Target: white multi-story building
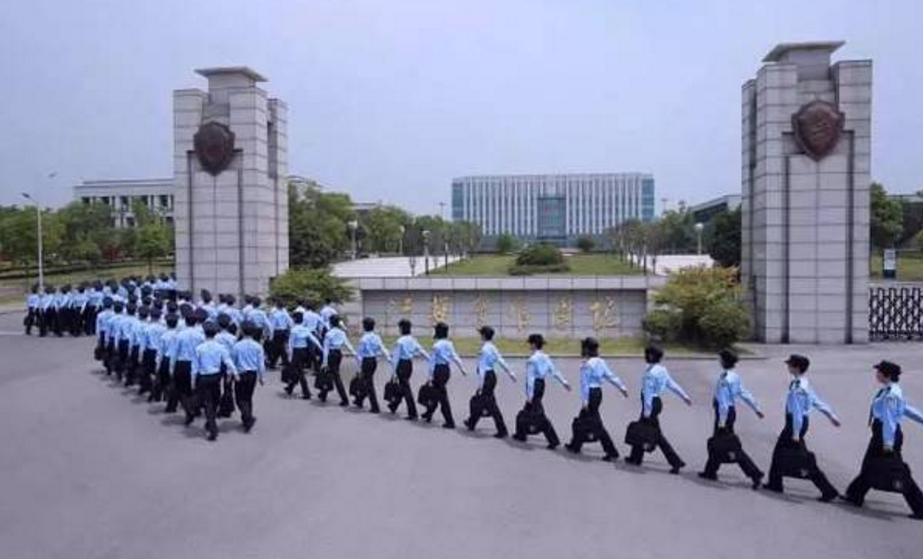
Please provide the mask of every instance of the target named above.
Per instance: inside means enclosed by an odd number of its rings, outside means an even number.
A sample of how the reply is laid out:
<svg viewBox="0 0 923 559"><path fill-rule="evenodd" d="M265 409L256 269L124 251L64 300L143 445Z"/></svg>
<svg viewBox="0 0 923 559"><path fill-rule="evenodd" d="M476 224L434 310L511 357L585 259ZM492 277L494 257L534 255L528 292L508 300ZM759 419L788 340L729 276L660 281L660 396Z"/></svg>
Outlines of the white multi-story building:
<svg viewBox="0 0 923 559"><path fill-rule="evenodd" d="M117 227L133 227L135 223L135 216L132 209L136 202L143 204L167 223L173 223L173 203L174 181L172 177L163 179L131 179L86 181L73 187L75 199L87 203L104 203L110 206L112 210L113 225Z"/></svg>
<svg viewBox="0 0 923 559"><path fill-rule="evenodd" d="M457 178L452 181L452 220L473 222L480 225L487 244L503 233L527 240L551 243L564 246L574 244L579 237L588 236L603 240L611 228L632 219L648 222L654 219L654 180L651 174L633 173L607 173L603 174L581 174L474 176Z"/></svg>

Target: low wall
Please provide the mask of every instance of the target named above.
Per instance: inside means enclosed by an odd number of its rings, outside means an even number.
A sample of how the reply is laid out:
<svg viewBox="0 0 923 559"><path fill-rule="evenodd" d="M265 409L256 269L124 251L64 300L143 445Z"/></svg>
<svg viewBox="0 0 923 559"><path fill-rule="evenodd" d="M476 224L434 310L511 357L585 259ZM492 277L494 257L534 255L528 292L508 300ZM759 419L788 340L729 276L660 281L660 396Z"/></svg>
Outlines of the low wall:
<svg viewBox="0 0 923 559"><path fill-rule="evenodd" d="M641 334L641 321L648 308L648 291L664 284L666 278L637 276L618 277L512 277L492 278L470 277L360 278L351 281L357 292L357 300L343 309L346 315L375 317L382 333L395 336L398 320L407 317L418 327L431 325L441 319L452 326L452 335L460 337L474 336L477 328L485 323L493 326L500 337L522 337L533 332L543 333L547 337L576 337L592 335L602 337L635 336ZM357 327L359 320L352 320L351 326Z"/></svg>

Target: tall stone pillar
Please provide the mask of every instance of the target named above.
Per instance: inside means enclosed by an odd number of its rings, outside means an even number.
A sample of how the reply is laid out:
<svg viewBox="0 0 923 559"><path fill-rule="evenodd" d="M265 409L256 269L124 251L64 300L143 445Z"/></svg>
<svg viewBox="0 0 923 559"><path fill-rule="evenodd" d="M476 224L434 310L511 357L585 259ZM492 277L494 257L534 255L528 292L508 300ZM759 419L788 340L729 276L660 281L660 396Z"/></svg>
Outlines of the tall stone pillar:
<svg viewBox="0 0 923 559"><path fill-rule="evenodd" d="M284 102L270 98L256 84L266 80L247 66L196 70L208 80L208 91L189 89L174 91L174 174L175 184L174 209L177 277L181 285L196 292L206 288L214 293L266 295L270 279L288 269L287 108Z"/></svg>
<svg viewBox="0 0 923 559"><path fill-rule="evenodd" d="M811 42L777 45L764 59L764 66L743 86L742 121L742 276L752 314L756 339L771 343L863 343L868 341L868 296L872 62L867 60L830 62L831 55L843 42Z"/></svg>

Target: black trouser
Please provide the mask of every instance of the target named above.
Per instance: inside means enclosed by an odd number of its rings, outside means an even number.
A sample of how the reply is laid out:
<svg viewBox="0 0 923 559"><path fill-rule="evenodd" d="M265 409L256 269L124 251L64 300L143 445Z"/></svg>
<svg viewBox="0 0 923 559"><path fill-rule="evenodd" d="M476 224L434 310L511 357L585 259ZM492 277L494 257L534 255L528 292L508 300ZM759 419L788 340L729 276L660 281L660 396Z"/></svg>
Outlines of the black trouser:
<svg viewBox="0 0 923 559"><path fill-rule="evenodd" d="M366 397L368 398L371 412L379 413L379 405L374 383L374 375L376 371L378 362L376 358L367 357L362 359L360 370L360 381L363 387L363 392L355 402L357 406L362 407Z"/></svg>
<svg viewBox="0 0 923 559"><path fill-rule="evenodd" d="M152 390L154 376L156 372L156 351L152 349L145 349L142 354L141 359L141 364L138 371L139 394L143 394Z"/></svg>
<svg viewBox="0 0 923 559"><path fill-rule="evenodd" d="M556 446L560 444L559 438L551 422L545 413L542 402L545 389L545 383L544 379L537 379L534 381L533 392L531 402L525 402L524 411L535 413L541 417L540 424L540 429L546 438L549 445ZM515 438L523 439L529 434L521 430L518 421L517 423Z"/></svg>
<svg viewBox="0 0 923 559"><path fill-rule="evenodd" d="M659 422L659 416L662 411L662 400L658 397L654 397L652 404L652 411L649 418L645 418L642 413L640 420L651 424L656 427L658 432L657 445L672 468L682 468L685 464L675 451L663 434ZM641 446L633 446L628 461L638 464L642 463L644 456L644 448Z"/></svg>
<svg viewBox="0 0 923 559"><path fill-rule="evenodd" d="M417 418L417 411L413 393L410 383L410 379L412 375L413 368L413 364L411 360L399 360L396 369L396 375L405 401L409 418ZM389 409L393 414L398 408L401 402L397 402L397 405L389 403Z"/></svg>
<svg viewBox="0 0 923 559"><path fill-rule="evenodd" d="M89 336L95 334L95 328L96 308L89 304L84 308L82 320L83 322L83 333Z"/></svg>
<svg viewBox="0 0 923 559"><path fill-rule="evenodd" d="M852 481L846 491L846 498L856 504L861 506L867 493L871 487L868 470L870 459L886 456L883 439L881 422L876 418L872 425L872 436L863 459L859 475ZM923 517L923 493L912 478L908 478L904 486L903 493L905 500L915 516ZM896 431L892 454L895 459L902 460L903 435L899 424Z"/></svg>
<svg viewBox="0 0 923 559"><path fill-rule="evenodd" d="M786 414L786 421L785 426L778 438L774 449L769 473L768 488L779 491L783 491L783 476L780 470L779 455L783 449L794 448L801 448L804 452L808 451L804 439L809 427L809 418L804 416L797 442L793 440L793 422L791 414ZM834 496L838 493L817 465L809 474L811 480L824 497Z"/></svg>
<svg viewBox="0 0 923 559"><path fill-rule="evenodd" d="M121 382L123 375L127 372L129 365L130 349L129 340L118 340L118 356L115 367L117 377Z"/></svg>
<svg viewBox="0 0 923 559"><path fill-rule="evenodd" d="M579 452L582 446L586 441L587 435L594 434L599 441L606 455L610 457L618 457L619 454L614 444L603 423L599 410L602 400L602 390L598 387L592 387L589 392L589 399L587 408L581 411L580 416L583 418L592 418L590 429L586 431L582 430L578 431L574 430L572 440L568 445L574 450Z"/></svg>
<svg viewBox="0 0 923 559"><path fill-rule="evenodd" d="M173 386L167 406L167 411L174 411L176 408L177 401L181 404L186 414L188 420L194 418L197 410L197 405L196 400L191 383L191 361L181 361L175 362L172 386Z"/></svg>
<svg viewBox="0 0 923 559"><path fill-rule="evenodd" d="M169 368L170 360L167 358L162 358L156 377L153 388L151 392L150 401L160 401L166 398L168 399L171 391Z"/></svg>
<svg viewBox="0 0 923 559"><path fill-rule="evenodd" d="M450 369L448 364L440 364L435 366L432 381L432 385L435 389L436 400L430 405L426 406L426 410L423 415L424 419L431 420L438 406L441 411L446 426L454 426L454 421L447 391L447 384L450 378Z"/></svg>
<svg viewBox="0 0 923 559"><path fill-rule="evenodd" d="M130 349L129 362L126 371L126 386L134 385L137 380L141 369L140 364L140 347L136 345L132 345Z"/></svg>
<svg viewBox="0 0 923 559"><path fill-rule="evenodd" d="M54 330L54 325L56 321L56 313L54 307L50 307L41 311L40 332L40 337L45 337L49 332Z"/></svg>
<svg viewBox="0 0 923 559"><path fill-rule="evenodd" d="M106 351L105 349L104 363L107 375L111 375L112 371L117 369L117 349L115 341L111 339L106 339L105 342Z"/></svg>
<svg viewBox="0 0 923 559"><path fill-rule="evenodd" d="M736 409L734 405L729 407L724 428L719 427L718 407L717 402L713 402L713 406L715 417L713 429L713 435L717 436L719 433L734 434L734 427L736 420ZM752 479L759 479L764 475L742 448L737 452L737 464L745 475ZM719 469L722 464L720 458L710 453L705 467L704 472L707 476L712 477L716 476Z"/></svg>
<svg viewBox="0 0 923 559"><path fill-rule="evenodd" d="M61 337L66 327L65 325L67 318L67 311L66 307L54 308L52 326L53 332L56 336Z"/></svg>
<svg viewBox="0 0 923 559"><path fill-rule="evenodd" d="M307 381L305 377L305 369L309 360L309 348L293 348L291 367L291 376L286 385L285 390L288 394L292 394L296 384L300 385L301 390L303 397L309 398L311 395Z"/></svg>
<svg viewBox="0 0 923 559"><path fill-rule="evenodd" d="M282 330L274 330L272 334L272 339L267 354L269 361L269 367L275 368L280 358L283 366L288 365L288 357L286 349L288 343L289 333L288 329Z"/></svg>
<svg viewBox="0 0 923 559"><path fill-rule="evenodd" d="M235 391L236 404L240 411L243 424L247 427L254 420L252 398L257 380L257 373L254 371L245 371L239 374L239 380L236 384Z"/></svg>
<svg viewBox="0 0 923 559"><path fill-rule="evenodd" d="M497 376L493 370L489 370L484 373L484 378L482 387L478 390L477 394L481 398L472 398L469 411L470 415L467 421L469 428L473 430L481 418L485 410L493 419L498 434L504 435L508 432L501 412L496 402L495 393L495 389L497 382Z"/></svg>
<svg viewBox="0 0 923 559"><path fill-rule="evenodd" d="M339 350L332 350L328 352L327 367L327 373L330 377L342 403L348 403L348 396L341 377L340 371L340 367L342 360L342 352ZM327 395L330 390L326 388L319 391L319 397L322 402L326 401Z"/></svg>
<svg viewBox="0 0 923 559"><path fill-rule="evenodd" d="M25 325L25 335L31 335L33 326L39 321L39 312L33 308L29 308L27 313Z"/></svg>
<svg viewBox="0 0 923 559"><path fill-rule="evenodd" d="M221 382L224 375L217 373L218 374L200 375L196 377L195 392L196 397L200 404L204 406L206 422L205 427L208 432L213 435L217 435L218 430L216 422L217 410L221 395Z"/></svg>
<svg viewBox="0 0 923 559"><path fill-rule="evenodd" d="M83 311L75 306L68 309L69 321L69 331L72 336L77 337L83 334Z"/></svg>

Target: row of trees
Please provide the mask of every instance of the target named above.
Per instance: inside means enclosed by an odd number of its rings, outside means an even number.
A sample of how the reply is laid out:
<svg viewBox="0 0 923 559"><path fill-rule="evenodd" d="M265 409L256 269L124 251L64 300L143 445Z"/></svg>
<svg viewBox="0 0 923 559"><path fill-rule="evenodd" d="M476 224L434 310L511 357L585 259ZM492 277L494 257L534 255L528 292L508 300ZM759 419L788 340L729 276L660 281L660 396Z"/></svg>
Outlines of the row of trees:
<svg viewBox="0 0 923 559"><path fill-rule="evenodd" d="M130 259L143 260L149 262L170 255L173 250L173 228L144 204L136 203L132 209L137 227L119 229L114 226L111 208L103 204L86 204L76 201L55 211L44 209L42 215L42 238L45 265L86 265L92 267ZM0 212L0 261L11 263L18 268L35 267L37 260L37 213L34 207L1 207Z"/></svg>

